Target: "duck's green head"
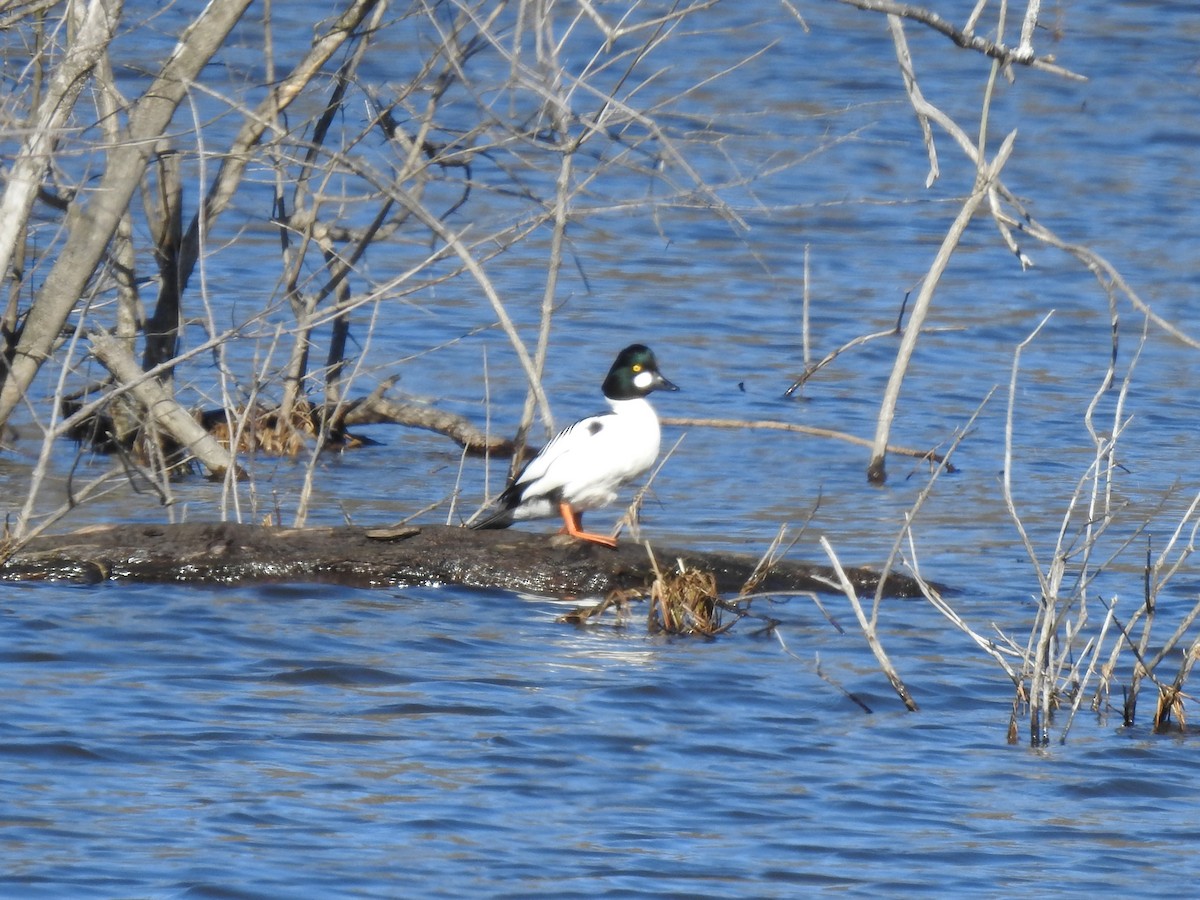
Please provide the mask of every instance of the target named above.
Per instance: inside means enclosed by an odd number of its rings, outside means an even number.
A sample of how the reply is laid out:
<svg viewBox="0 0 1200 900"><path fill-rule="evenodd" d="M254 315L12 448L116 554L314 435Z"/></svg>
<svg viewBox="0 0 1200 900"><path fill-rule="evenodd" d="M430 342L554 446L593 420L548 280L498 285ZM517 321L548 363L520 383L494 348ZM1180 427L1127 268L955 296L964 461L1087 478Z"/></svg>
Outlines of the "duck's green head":
<svg viewBox="0 0 1200 900"><path fill-rule="evenodd" d="M679 389L668 380L659 371L654 354L649 348L641 344L633 344L621 351L614 362L603 384L604 395L611 400L625 400L644 397L656 389L675 391Z"/></svg>

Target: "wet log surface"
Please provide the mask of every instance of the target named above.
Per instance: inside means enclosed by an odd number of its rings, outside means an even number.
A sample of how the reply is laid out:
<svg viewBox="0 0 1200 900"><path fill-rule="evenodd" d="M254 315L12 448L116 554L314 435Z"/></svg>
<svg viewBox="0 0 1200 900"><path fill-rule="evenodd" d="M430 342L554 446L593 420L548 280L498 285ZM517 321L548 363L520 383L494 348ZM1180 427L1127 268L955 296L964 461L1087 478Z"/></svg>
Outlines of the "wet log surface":
<svg viewBox="0 0 1200 900"><path fill-rule="evenodd" d="M377 529L347 526L294 529L230 523L187 523L172 525L113 525L33 538L0 566L0 578L7 580L64 580L88 584L112 580L211 583L313 582L365 587L425 584L451 584L564 597L599 596L615 589L645 588L655 577L644 545L627 539L615 550L544 533L516 531L475 531L459 527L427 525ZM679 558L689 567L712 572L722 593L737 593L756 569L757 555L697 551L654 545L660 567L674 566ZM831 568L783 560L756 587L757 592L839 592ZM920 596L916 583L904 575L892 575L884 592L889 596ZM870 570L849 568L846 573L862 594L873 594L879 577Z"/></svg>

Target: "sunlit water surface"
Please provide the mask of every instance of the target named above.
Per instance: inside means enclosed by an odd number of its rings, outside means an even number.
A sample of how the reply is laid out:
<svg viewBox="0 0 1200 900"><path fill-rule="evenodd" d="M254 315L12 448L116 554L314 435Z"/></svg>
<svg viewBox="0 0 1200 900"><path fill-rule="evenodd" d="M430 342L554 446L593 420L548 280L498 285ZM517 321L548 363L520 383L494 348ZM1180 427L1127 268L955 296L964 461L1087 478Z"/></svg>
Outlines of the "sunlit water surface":
<svg viewBox="0 0 1200 900"><path fill-rule="evenodd" d="M1038 751L1005 742L1013 691L1002 671L925 602L888 602L881 612L881 639L921 709L905 713L877 667L844 600L825 598L840 632L804 597L759 607L782 623L774 634L746 622L715 642L649 637L641 620L582 629L557 622L563 602L439 586L364 591L321 586L6 585L0 605L0 895L19 897L793 896L824 888L852 896L1186 893L1197 879L1197 754L1192 737L1151 735L1147 693L1133 729L1083 706L1065 742ZM617 348L635 338L649 342L682 392L657 401L666 416L791 421L869 436L897 343L886 337L848 352L792 399L782 394L802 367L800 331L804 247L809 248L814 356L889 325L928 264L972 177L944 139L940 185L924 191L925 149L900 89L883 21L830 3L804 6L809 34L771 3L718 5L711 28L744 23L753 7L771 29L694 38L663 79L696 82L784 34L772 51L692 98L691 114L742 119L780 146L731 145L752 164L785 147L797 157L831 143L810 161L729 193L750 227L743 232L702 211L665 211L658 221L596 217L575 236L587 285L568 272L546 382L561 422L595 409L599 378ZM1023 357L1013 411L1013 495L1043 566L1092 451L1083 418L1111 357L1109 307L1093 276L1063 253L1027 244L1037 267L1024 273L981 217L942 282L898 412L893 439L911 447L946 446L985 405L915 524L917 560L925 574L956 587L954 606L982 632L998 627L1025 644L1039 582L1001 497L1008 386L1015 347L1055 310ZM1186 330L1196 326L1200 17L1190 3L1062 3L1047 11L1062 33L1043 47L1091 80L1081 85L1027 72L999 87L993 129L1021 128L1006 179L1050 226L1108 256L1147 301ZM927 467L893 456L886 486L867 485L865 449L782 432L689 428L646 507L644 533L658 542L763 552L781 524L807 525L792 556L820 560L823 534L847 563L881 564L928 477ZM1157 546L1170 535L1199 486L1194 471L1200 357L1152 327L1131 381L1115 499L1127 507L1108 538L1115 548L1145 521ZM518 415L524 387L502 336L490 332L417 356L491 319L485 304L462 286L433 306L380 325L373 340L387 351L366 378L401 373L403 389L507 430ZM457 520L483 500L485 470L437 435L372 430L382 445L318 461L310 522L389 523L462 490L461 507L426 514L427 521ZM169 514L147 493L82 508L69 520L294 516L302 465L260 459L236 504L207 481L176 483ZM930 98L963 116L979 102L984 67L913 26L910 35ZM1094 588L1128 614L1141 595L1142 536ZM209 284L244 285L273 236L261 220L245 260L219 256ZM516 316L534 322L541 272L512 264L494 273L504 296L531 298ZM38 446L18 443L1 473L10 495L23 498ZM1161 603L1176 622L1195 599L1196 576L1185 568ZM1137 352L1143 318L1121 302L1120 373ZM1113 429L1114 393L1097 405L1098 428ZM481 385L485 353L491 382L486 413ZM66 481L45 486L47 508ZM75 477L108 463L85 459Z"/></svg>

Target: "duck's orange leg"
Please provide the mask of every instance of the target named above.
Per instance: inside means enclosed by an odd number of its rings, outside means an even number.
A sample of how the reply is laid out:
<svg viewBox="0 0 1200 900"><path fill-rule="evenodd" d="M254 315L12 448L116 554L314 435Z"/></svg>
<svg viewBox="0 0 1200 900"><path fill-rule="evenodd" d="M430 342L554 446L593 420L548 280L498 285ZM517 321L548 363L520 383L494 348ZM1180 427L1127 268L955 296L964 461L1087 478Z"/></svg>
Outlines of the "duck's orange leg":
<svg viewBox="0 0 1200 900"><path fill-rule="evenodd" d="M559 510L564 522L564 527L559 531L577 539L598 544L615 549L617 545L616 539L606 536L582 531L582 513L576 513L567 502L560 502Z"/></svg>

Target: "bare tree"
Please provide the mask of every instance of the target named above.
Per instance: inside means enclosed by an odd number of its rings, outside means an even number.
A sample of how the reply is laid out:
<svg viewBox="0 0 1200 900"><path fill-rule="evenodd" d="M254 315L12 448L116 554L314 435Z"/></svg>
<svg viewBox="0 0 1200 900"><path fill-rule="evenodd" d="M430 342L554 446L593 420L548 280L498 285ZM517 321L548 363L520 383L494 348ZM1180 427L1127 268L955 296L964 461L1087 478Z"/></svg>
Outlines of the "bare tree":
<svg viewBox="0 0 1200 900"><path fill-rule="evenodd" d="M241 451L318 455L329 443L345 444L347 422L399 421L444 431L474 452L517 454L535 417L553 425L541 380L573 224L613 203L595 201L606 178L619 174L657 183L652 199L628 197L627 208L698 199L732 223L739 217L689 163L686 139L660 123L660 116L689 92L641 107L644 86L658 76L654 53L715 2L696 0L663 10L635 1L614 21L592 4L568 8L541 0L446 0L436 4L349 0L332 12L314 9L313 42L299 60L284 68L277 60L271 3L248 17L249 0L215 0L182 26L170 55L150 68L136 96L124 98L113 76L114 35L133 40L147 24L129 19L120 0L72 0L60 9L33 5L10 24L12 36L44 36L9 48L10 55L36 44L25 71L48 74L43 87L28 82L8 111L25 137L1 202L0 267L11 284L5 361L0 377L0 425L54 395L55 412L38 415L48 444L69 435L168 470L196 462L231 486ZM528 384L528 402L514 442L480 433L469 424L390 400L381 389L356 399L349 390L364 360L348 354L351 322L371 323L390 305L455 278L468 279L505 336ZM206 256L219 251L209 240L245 186L247 171L271 174L273 199L257 215L279 235L278 292L237 323L218 326L208 291L193 278ZM490 271L493 261L529 240L547 246L535 335L525 336ZM261 35L266 84L239 92L213 63L228 46L235 28ZM269 352L278 373L233 371L226 362L231 341L272 323L278 332ZM201 354L217 359L218 404L200 413L184 410L179 392L195 385L181 374ZM372 247L424 248L399 267L361 268ZM202 130L195 110L199 97L239 118L236 129ZM362 73L398 43L414 48L384 83ZM77 386L81 350L108 371L108 383ZM53 240L31 241L30 225L39 201L55 229ZM507 203L516 213L500 221L472 214L480 198ZM112 284L117 291L116 321L102 313L99 297ZM189 321L208 331L199 348L180 340ZM63 136L99 133L104 140L72 142L68 161ZM158 290L143 313L139 293L150 282ZM51 389L34 391L35 379L49 367ZM189 417L220 441L201 440ZM204 198L189 216L185 198Z"/></svg>
<svg viewBox="0 0 1200 900"><path fill-rule="evenodd" d="M40 366L50 354L68 316L77 305L100 262L146 170L155 147L189 88L242 15L251 0L217 0L208 5L181 37L175 49L145 93L129 107L125 139L107 153L104 174L97 189L86 200L80 195L68 208L64 226L66 240L27 313L0 390L0 423L5 422L25 395ZM95 0L88 6L98 9L86 48L71 56L74 81L88 74L111 37L122 5ZM65 89L62 96L48 96L43 106L53 107L40 115L27 143L31 169L50 164L46 153L65 114L52 112L73 99ZM29 203L17 196L12 206L28 213ZM15 185L22 195L27 191L24 180ZM80 4L70 3L67 10L72 11ZM7 192L3 207L8 208Z"/></svg>
<svg viewBox="0 0 1200 900"><path fill-rule="evenodd" d="M885 481L887 446L901 387L921 328L927 316L938 283L969 222L979 208L985 208L997 228L999 237L1024 269L1034 264L1017 238L1022 235L1072 254L1097 277L1106 303L1113 290L1162 329L1193 346L1200 346L1200 341L1155 314L1110 262L1086 247L1065 242L1047 225L1039 221L1000 176L1004 162L1013 151L1017 132L1009 132L995 156L989 161L987 144L992 99L997 77L1015 78L1018 67L1037 69L1066 79L1083 80L1080 75L1036 53L1032 42L1041 8L1040 0L1028 0L1021 18L1019 43L1014 47L1004 42L1009 28L1009 3L1004 0L994 7L996 18L988 36L979 32L980 18L989 4L979 2L964 25L958 27L925 7L888 0L839 0L845 4L886 15L902 81L924 139L929 161L926 185L932 185L940 176L935 125L944 132L973 165L976 180L924 277L882 399L867 476L873 483ZM979 53L988 64L983 99L974 129L953 119L923 93L908 44L905 22L916 22L948 37L956 46Z"/></svg>

